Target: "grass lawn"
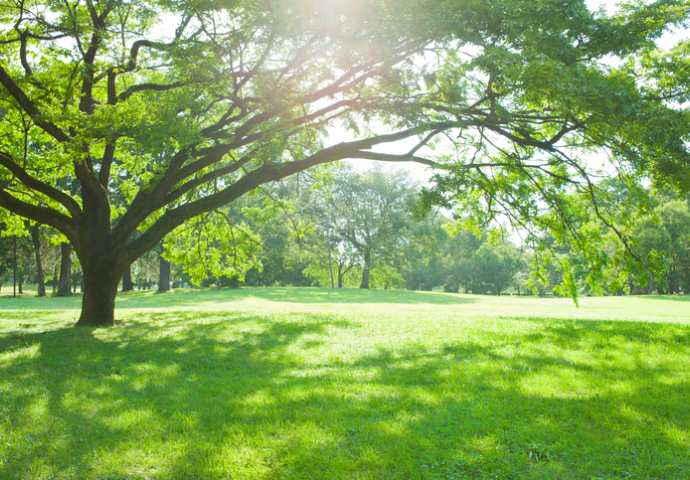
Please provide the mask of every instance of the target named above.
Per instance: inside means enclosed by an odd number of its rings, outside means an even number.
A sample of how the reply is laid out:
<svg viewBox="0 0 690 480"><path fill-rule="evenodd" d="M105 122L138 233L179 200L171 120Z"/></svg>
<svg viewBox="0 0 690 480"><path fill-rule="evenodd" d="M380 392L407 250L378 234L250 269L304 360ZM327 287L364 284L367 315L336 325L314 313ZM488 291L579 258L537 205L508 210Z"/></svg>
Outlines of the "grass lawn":
<svg viewBox="0 0 690 480"><path fill-rule="evenodd" d="M71 329L79 314L80 298L0 298L0 479L210 479L559 479L690 479L690 297L624 297L582 298L579 310L568 299L472 296L437 293L283 288L255 288L234 290L181 291L160 295L145 291L119 295L116 327L108 329Z"/></svg>

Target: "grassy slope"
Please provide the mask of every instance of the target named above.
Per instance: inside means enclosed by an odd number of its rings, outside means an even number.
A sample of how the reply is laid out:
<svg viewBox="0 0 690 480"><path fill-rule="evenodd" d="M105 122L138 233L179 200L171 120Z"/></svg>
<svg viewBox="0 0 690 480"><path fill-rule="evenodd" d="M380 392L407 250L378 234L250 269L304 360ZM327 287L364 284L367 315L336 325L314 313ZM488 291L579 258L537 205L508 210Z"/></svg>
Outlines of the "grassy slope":
<svg viewBox="0 0 690 480"><path fill-rule="evenodd" d="M412 292L273 288L120 295L118 305L119 326L111 329L69 329L78 315L79 299L0 299L0 479L93 479L106 476L140 479L365 479L539 479L690 478L690 299L677 297L583 298L577 310L568 299L502 298Z"/></svg>

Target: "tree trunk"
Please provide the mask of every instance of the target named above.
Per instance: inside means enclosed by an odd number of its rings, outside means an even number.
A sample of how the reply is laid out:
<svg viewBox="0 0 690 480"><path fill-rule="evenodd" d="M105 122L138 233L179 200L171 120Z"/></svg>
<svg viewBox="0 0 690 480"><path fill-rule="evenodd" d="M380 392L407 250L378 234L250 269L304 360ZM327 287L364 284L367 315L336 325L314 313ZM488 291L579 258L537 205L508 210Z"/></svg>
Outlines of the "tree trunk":
<svg viewBox="0 0 690 480"><path fill-rule="evenodd" d="M158 292L162 293L170 290L170 272L171 266L170 262L166 260L161 256L160 259L160 273L158 287Z"/></svg>
<svg viewBox="0 0 690 480"><path fill-rule="evenodd" d="M57 295L62 297L71 295L71 283L70 279L71 271L71 245L68 243L61 243L61 260L59 282Z"/></svg>
<svg viewBox="0 0 690 480"><path fill-rule="evenodd" d="M46 292L45 285L43 268L42 263L42 259L40 251L40 244L39 225L35 224L30 230L33 245L34 249L36 262L37 266L37 280L38 296L42 297L46 296Z"/></svg>
<svg viewBox="0 0 690 480"><path fill-rule="evenodd" d="M365 289L369 289L370 264L371 259L370 258L370 252L367 248L364 253L364 266L361 285L360 284L360 288Z"/></svg>
<svg viewBox="0 0 690 480"><path fill-rule="evenodd" d="M58 279L58 268L56 265L54 268L54 271L52 283L52 295L55 295L57 287Z"/></svg>
<svg viewBox="0 0 690 480"><path fill-rule="evenodd" d="M123 276L122 283L122 291L124 292L129 291L133 291L134 290L134 286L132 281L131 272L131 265L127 267Z"/></svg>
<svg viewBox="0 0 690 480"><path fill-rule="evenodd" d="M79 326L96 326L101 327L112 326L114 323L114 313L115 299L119 284L120 276L111 268L101 268L83 265L85 290L83 297L81 315L76 325Z"/></svg>
<svg viewBox="0 0 690 480"><path fill-rule="evenodd" d="M23 273L20 273L18 276L18 294L23 294L23 285L24 277Z"/></svg>
<svg viewBox="0 0 690 480"><path fill-rule="evenodd" d="M343 266L339 261L338 263L337 282L337 288L342 288L343 286L343 274L342 269L343 271Z"/></svg>
<svg viewBox="0 0 690 480"><path fill-rule="evenodd" d="M653 294L654 287L655 283L655 277L654 273L651 273L651 280L648 286L646 294L649 295Z"/></svg>

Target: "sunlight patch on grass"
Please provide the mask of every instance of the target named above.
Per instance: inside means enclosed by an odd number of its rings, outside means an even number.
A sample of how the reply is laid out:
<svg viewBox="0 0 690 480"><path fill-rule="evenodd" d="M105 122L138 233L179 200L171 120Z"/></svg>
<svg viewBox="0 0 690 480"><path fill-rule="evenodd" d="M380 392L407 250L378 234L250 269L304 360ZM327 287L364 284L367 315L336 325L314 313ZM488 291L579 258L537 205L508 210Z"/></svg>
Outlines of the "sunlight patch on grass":
<svg viewBox="0 0 690 480"><path fill-rule="evenodd" d="M0 366L6 366L19 364L34 360L40 355L40 351L41 343L32 343L31 345L19 346L6 353L0 354Z"/></svg>

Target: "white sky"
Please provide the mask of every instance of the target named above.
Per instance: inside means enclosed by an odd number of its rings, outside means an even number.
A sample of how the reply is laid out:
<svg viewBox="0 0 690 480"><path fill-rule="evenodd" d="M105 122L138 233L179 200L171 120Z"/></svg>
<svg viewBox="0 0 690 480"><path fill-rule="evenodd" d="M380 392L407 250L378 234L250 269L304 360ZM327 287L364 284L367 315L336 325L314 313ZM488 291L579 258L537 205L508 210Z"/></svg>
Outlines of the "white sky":
<svg viewBox="0 0 690 480"><path fill-rule="evenodd" d="M395 168L408 170L412 176L427 184L432 174L431 169L422 165L413 163L402 163L392 165ZM373 150L394 154L400 154L405 153L412 149L416 144L418 140L415 138L389 145L376 148ZM618 0L586 0L586 4L590 10L595 11L602 7L608 15L615 14L618 10ZM681 39L690 37L690 31L686 30L678 30L680 31L669 32L657 41L658 45L663 48L669 48L675 44ZM339 132L333 132L327 145L338 143L354 139L348 132L341 131ZM347 160L346 162L350 163L358 169L366 170L381 162L366 160ZM422 149L420 156L424 153Z"/></svg>

